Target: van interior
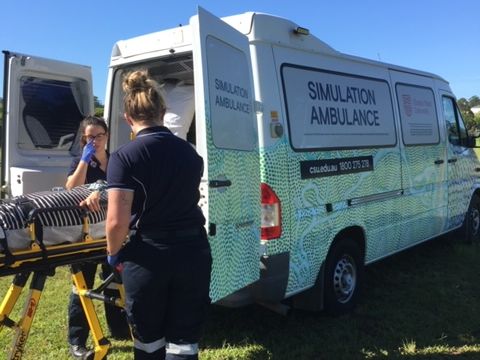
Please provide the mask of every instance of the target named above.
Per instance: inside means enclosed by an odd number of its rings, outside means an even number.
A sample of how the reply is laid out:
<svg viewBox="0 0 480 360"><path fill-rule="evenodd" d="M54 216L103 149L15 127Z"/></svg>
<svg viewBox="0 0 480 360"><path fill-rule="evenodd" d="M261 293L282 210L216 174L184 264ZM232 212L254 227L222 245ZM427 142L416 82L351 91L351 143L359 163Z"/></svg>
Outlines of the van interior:
<svg viewBox="0 0 480 360"><path fill-rule="evenodd" d="M194 84L193 65L192 53L177 54L166 57L153 60L151 59L147 62L142 62L119 68L115 72L113 81L112 90L111 108L109 114L111 130L110 145L110 149L114 150L119 146L129 141L131 132L129 127L123 118L123 99L124 93L122 89L122 80L125 73L137 70L147 70L152 77L162 86L168 82L172 81L192 85ZM194 115L187 133L187 141L196 145L195 122ZM170 106L167 102L167 111Z"/></svg>

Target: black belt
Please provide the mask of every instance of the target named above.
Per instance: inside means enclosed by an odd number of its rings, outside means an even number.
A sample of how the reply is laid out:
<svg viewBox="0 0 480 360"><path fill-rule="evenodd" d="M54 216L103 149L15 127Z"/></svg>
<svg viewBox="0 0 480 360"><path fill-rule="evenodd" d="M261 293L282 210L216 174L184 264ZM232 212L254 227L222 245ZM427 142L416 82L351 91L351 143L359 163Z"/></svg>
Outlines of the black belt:
<svg viewBox="0 0 480 360"><path fill-rule="evenodd" d="M205 234L205 230L202 226L201 228L194 228L178 230L170 230L166 231L158 230L137 230L133 232L131 236L138 235L142 237L153 239L176 239L181 238L192 237L201 235Z"/></svg>

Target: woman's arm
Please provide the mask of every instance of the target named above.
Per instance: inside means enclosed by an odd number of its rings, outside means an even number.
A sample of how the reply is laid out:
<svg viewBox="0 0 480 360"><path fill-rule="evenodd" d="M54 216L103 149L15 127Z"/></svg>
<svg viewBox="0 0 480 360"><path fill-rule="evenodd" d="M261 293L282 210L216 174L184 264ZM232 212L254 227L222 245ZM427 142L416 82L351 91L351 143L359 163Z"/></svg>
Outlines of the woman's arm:
<svg viewBox="0 0 480 360"><path fill-rule="evenodd" d="M86 176L88 167L88 163L84 162L85 161L80 161L77 166L74 173L72 175L68 176L65 186L67 190L71 190L74 187L85 184Z"/></svg>
<svg viewBox="0 0 480 360"><path fill-rule="evenodd" d="M114 255L121 249L129 233L129 225L131 217L131 209L133 201L134 193L133 191L128 191L116 189L110 189L108 192L108 207L106 224L107 254Z"/></svg>

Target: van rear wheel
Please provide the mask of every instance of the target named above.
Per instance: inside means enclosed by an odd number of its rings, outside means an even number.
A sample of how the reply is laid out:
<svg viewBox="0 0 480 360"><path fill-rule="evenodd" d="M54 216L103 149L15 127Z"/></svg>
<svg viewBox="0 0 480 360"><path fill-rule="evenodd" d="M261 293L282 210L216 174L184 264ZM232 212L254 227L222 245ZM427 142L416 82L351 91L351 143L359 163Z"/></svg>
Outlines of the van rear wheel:
<svg viewBox="0 0 480 360"><path fill-rule="evenodd" d="M463 227L464 229L464 235L466 243L475 243L479 242L480 238L480 197L477 195L473 195L465 218Z"/></svg>
<svg viewBox="0 0 480 360"><path fill-rule="evenodd" d="M341 315L352 311L357 303L360 295L360 290L363 286L364 268L362 253L358 244L350 239L346 238L340 240L333 245L327 257L325 271L325 291L324 295L325 299L325 310L332 315Z"/></svg>

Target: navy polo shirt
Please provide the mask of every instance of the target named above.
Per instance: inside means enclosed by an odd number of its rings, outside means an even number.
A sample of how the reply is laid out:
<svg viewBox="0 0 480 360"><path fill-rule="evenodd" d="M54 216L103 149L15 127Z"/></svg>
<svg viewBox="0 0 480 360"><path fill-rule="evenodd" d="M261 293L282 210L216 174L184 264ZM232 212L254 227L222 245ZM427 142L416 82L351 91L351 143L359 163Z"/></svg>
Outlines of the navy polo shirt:
<svg viewBox="0 0 480 360"><path fill-rule="evenodd" d="M132 210L133 215L130 228L151 231L166 231L193 228L203 226L205 222L202 212L198 205L200 196L199 191L199 186L203 170L203 160L189 143L173 135L166 127L156 126L141 130L134 140L122 146L110 156L107 174L108 189L120 189L128 191L134 191Z"/></svg>
<svg viewBox="0 0 480 360"><path fill-rule="evenodd" d="M106 172L101 169L100 166L101 164L95 156L93 156L88 164L85 182L87 184L96 182L98 180L106 180ZM73 159L68 172L67 176L72 175L75 171L81 159L80 156ZM107 156L109 155L107 152Z"/></svg>

